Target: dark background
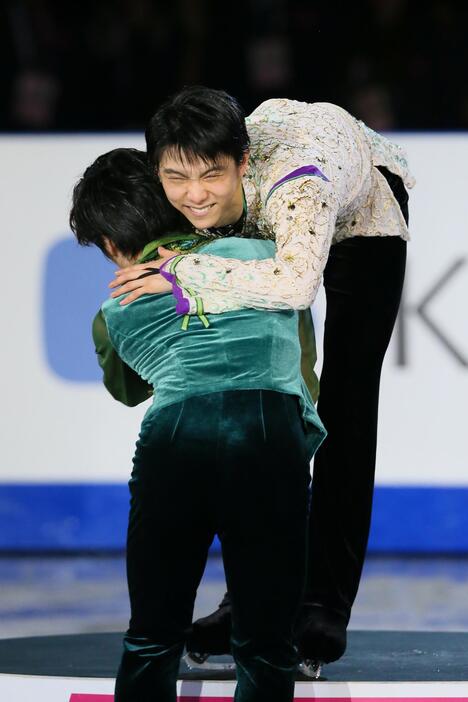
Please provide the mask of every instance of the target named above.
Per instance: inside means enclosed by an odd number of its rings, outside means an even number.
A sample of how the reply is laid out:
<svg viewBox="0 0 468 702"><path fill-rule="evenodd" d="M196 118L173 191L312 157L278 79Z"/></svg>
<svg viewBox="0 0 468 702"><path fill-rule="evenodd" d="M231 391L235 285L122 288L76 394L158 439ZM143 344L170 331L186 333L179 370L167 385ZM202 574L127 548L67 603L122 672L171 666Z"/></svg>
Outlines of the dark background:
<svg viewBox="0 0 468 702"><path fill-rule="evenodd" d="M376 129L441 130L468 129L468 40L468 2L461 0L367 0L346 2L305 0L102 0L75 2L51 0L6 0L0 4L0 131L97 130L140 130L165 96L187 84L199 83L226 90L239 98L248 113L265 98L281 96L309 101L330 101L341 105Z"/></svg>

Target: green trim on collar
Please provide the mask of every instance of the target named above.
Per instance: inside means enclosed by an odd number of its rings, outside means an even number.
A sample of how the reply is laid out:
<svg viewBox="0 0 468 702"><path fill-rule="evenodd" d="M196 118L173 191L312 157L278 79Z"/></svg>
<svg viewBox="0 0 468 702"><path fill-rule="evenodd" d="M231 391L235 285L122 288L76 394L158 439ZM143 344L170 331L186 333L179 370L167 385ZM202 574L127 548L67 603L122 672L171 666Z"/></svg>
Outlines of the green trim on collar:
<svg viewBox="0 0 468 702"><path fill-rule="evenodd" d="M181 234L173 233L162 236L147 244L144 248L137 262L138 263L144 263L157 257L157 249L161 246L167 246L172 244L176 254L180 252L177 249L177 244L182 243L190 244L193 241L193 245L186 248L193 250L206 243L206 238L199 236L194 233L186 234ZM181 249L185 249L186 247L180 246Z"/></svg>

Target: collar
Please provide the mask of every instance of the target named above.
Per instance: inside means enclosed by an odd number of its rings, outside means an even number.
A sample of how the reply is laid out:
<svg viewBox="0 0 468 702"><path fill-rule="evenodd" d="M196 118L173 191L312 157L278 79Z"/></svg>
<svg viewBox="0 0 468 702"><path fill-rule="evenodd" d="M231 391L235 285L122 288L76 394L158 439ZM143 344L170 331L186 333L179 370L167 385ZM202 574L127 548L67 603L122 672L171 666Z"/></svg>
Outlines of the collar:
<svg viewBox="0 0 468 702"><path fill-rule="evenodd" d="M173 233L162 236L150 242L145 246L138 259L137 263L144 263L148 261L153 260L158 257L158 247L163 246L176 253L189 253L198 249L201 245L206 244L206 238L194 232L195 233L183 234Z"/></svg>

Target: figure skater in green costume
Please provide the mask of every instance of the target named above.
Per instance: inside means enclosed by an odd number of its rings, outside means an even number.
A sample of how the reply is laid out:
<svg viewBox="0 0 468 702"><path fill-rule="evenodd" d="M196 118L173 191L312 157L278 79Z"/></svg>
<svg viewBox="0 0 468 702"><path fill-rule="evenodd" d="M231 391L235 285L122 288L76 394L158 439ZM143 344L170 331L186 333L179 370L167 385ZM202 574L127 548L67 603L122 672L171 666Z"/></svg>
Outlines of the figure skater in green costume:
<svg viewBox="0 0 468 702"><path fill-rule="evenodd" d="M237 668L236 702L293 702L297 652L293 643L293 627L301 602L305 581L310 460L326 434L301 374L297 311L289 310L267 313L245 308L216 315L204 315L202 309L189 322L177 313L173 295L169 292L157 295L144 295L126 306L118 295L103 302L101 318L115 353L131 370L154 388L153 401L145 415L136 447L129 486L131 499L127 543L127 567L131 617L116 682L115 702L175 702L179 662L191 622L195 597L214 534L219 536L232 609L231 649ZM147 165L145 153L119 148L96 159L75 187L70 222L80 244L97 246L121 268L157 258L159 242L226 258L265 260L275 255L274 242L233 236L209 240L172 233L175 223ZM159 274L152 269L140 273Z"/></svg>

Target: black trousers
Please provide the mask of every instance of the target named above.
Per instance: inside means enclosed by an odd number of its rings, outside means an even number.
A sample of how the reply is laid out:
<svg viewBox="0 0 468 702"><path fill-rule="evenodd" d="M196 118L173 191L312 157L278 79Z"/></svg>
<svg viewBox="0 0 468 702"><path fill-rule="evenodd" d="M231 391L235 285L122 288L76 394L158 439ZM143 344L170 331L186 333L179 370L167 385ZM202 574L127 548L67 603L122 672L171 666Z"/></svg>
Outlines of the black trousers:
<svg viewBox="0 0 468 702"><path fill-rule="evenodd" d="M164 408L145 419L137 446L130 483L131 501L127 546L127 569L131 608L131 619L116 684L116 702L175 702L178 667L186 632L191 623L195 597L213 536L219 534L232 609L232 652L237 665L236 702L292 702L297 654L292 643L292 630L303 595L305 579L310 476L304 431L297 398L272 391L249 390L212 393Z"/></svg>
<svg viewBox="0 0 468 702"><path fill-rule="evenodd" d="M354 237L332 246L324 274L324 286L326 294L326 315L324 337L324 360L320 383L318 412L328 432L328 436L316 454L314 464L309 541L308 577L305 601L322 605L341 615L347 623L357 593L367 546L371 517L376 454L379 390L382 363L393 331L401 297L406 263L406 242L399 237ZM400 205L404 217L408 222L408 196L400 178L381 168Z"/></svg>

